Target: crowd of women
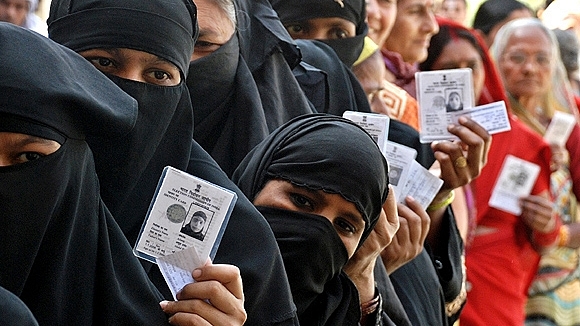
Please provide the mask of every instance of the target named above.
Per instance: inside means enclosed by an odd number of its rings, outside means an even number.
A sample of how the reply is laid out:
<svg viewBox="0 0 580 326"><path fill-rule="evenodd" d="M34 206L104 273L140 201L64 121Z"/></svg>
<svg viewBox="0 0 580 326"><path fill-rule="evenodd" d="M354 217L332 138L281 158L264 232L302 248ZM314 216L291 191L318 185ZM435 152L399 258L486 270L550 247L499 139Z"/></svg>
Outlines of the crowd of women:
<svg viewBox="0 0 580 326"><path fill-rule="evenodd" d="M566 112L579 121L580 97L571 86L579 65L563 65L557 35L517 0L487 0L479 9L472 28L435 14L438 6L430 0L51 0L47 37L8 23L0 23L0 209L4 227L0 235L0 323L11 325L442 325L580 325L580 223L576 199L580 192L580 129L576 121L565 144L548 142L543 136L556 112ZM165 166L171 166L231 190L238 196L215 258L191 272L194 280L173 297L157 265L135 258L132 249ZM511 130L492 135L466 115L446 128L457 140L421 143L415 72L470 67L476 105L505 101ZM360 126L341 117L346 110L390 116L389 141L415 149L417 162L443 181L441 187L427 208L410 196L397 199L389 179L393 172L375 140ZM519 199L520 215L489 206L490 197L506 158L513 156L534 164L540 171L529 195Z"/></svg>

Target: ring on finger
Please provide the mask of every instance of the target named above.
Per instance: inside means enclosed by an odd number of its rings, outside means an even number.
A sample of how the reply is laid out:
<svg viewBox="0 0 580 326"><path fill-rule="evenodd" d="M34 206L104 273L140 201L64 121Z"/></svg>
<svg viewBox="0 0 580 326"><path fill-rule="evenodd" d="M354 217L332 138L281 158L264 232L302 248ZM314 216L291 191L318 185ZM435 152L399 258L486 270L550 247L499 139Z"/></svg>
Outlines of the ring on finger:
<svg viewBox="0 0 580 326"><path fill-rule="evenodd" d="M454 161L454 165L458 168L463 168L467 166L467 161L464 156L460 156Z"/></svg>

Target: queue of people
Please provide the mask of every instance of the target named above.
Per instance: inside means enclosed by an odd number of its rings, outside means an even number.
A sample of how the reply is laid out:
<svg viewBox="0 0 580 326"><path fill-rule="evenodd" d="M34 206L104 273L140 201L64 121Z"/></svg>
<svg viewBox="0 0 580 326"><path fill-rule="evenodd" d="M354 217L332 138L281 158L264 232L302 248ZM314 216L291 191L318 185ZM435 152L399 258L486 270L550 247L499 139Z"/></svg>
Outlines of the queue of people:
<svg viewBox="0 0 580 326"><path fill-rule="evenodd" d="M5 267L0 270L0 323L28 325L79 324L148 325L580 325L580 223L576 198L580 195L580 170L576 171L580 115L570 73L564 69L556 35L537 18L527 18L534 12L518 1L488 0L481 5L472 28L465 27L465 1L387 0L51 0L47 37L26 29L25 20L0 22L0 181L0 206L5 227L0 240ZM157 265L137 258L132 251L165 166L172 166L238 194L215 258L190 272L194 280L173 296ZM415 72L470 67L476 106L504 100L511 130L492 135L467 115L446 127L456 140L421 143ZM393 170L376 142L363 128L341 116L347 111L389 116L388 141L414 149L417 163L440 179L441 187L425 207L412 197L395 198ZM521 213L506 212L488 203L506 158L515 157L540 167L529 195L518 199ZM564 146L542 138L556 111L570 114L577 119ZM443 98L442 111L469 110L457 91ZM3 11L18 0L0 0L0 20ZM438 9L451 19L435 16ZM37 3L26 1L28 11Z"/></svg>

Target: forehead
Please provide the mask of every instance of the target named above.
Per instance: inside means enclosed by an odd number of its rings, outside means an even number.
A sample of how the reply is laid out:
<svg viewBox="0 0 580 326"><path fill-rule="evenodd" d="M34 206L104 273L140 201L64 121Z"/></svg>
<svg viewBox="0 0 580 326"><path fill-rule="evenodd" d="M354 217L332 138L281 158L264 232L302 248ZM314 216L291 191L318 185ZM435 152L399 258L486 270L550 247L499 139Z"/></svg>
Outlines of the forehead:
<svg viewBox="0 0 580 326"><path fill-rule="evenodd" d="M14 5L24 6L28 5L28 0L0 0L0 3Z"/></svg>
<svg viewBox="0 0 580 326"><path fill-rule="evenodd" d="M479 53L472 43L463 38L455 38L446 44L441 54L440 59L445 61L450 60L454 60L477 59L481 60L481 57Z"/></svg>
<svg viewBox="0 0 580 326"><path fill-rule="evenodd" d="M427 6L428 7L433 6L434 2L433 0L398 0L397 4L399 8L406 7L410 7L414 6L419 7L423 7Z"/></svg>
<svg viewBox="0 0 580 326"><path fill-rule="evenodd" d="M318 29L329 28L340 26L344 27L344 26L356 28L354 23L346 19L338 17L320 17L316 18L312 18L302 22L308 25L312 28Z"/></svg>
<svg viewBox="0 0 580 326"><path fill-rule="evenodd" d="M551 51L551 43L549 38L541 28L537 27L523 27L515 30L509 37L506 44L506 49L520 48L524 48L536 50Z"/></svg>

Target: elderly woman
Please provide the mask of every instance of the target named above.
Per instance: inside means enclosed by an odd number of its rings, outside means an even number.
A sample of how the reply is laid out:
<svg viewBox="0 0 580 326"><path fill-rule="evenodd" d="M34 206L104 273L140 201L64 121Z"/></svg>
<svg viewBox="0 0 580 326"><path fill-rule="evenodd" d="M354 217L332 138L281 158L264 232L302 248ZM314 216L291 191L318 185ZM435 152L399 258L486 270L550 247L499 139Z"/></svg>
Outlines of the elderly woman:
<svg viewBox="0 0 580 326"><path fill-rule="evenodd" d="M560 59L557 40L553 34L543 23L536 19L519 19L506 24L498 33L491 50L498 63L498 67L503 79L513 112L532 129L540 135L544 134L556 111L568 112L578 116L572 92ZM580 247L580 225L577 221L576 200L580 195L580 129L576 122L565 145L552 144L552 161L551 190L556 205L544 208L550 211L555 220L563 219L564 225L559 228L555 225L548 225L546 231L553 227L559 234L558 249L541 258L539 270L529 292L530 296L526 310L529 321L549 321L569 325L579 323L580 309L577 296L570 297L567 293L579 293L579 283L572 278L578 266L572 262L578 260L578 253L576 249Z"/></svg>
<svg viewBox="0 0 580 326"><path fill-rule="evenodd" d="M542 244L533 240L519 242L514 240L525 237L525 233L534 232L532 219L522 219L518 216L492 208L488 204L490 195L506 155L512 155L534 163L541 167L540 175L531 196L522 199L524 211L528 210L547 188L550 171L549 166L549 148L539 135L533 132L523 123L510 114L511 131L494 135L489 154L489 160L480 177L474 180L467 189L469 208L469 232L466 252L467 282L471 285L467 294L467 303L460 317L462 325L482 325L500 322L506 325L521 325L524 294L518 290L527 285L524 275L530 275L531 271L525 269L524 260L537 260L537 254L530 248L534 246L538 247ZM437 18L441 30L432 38L427 59L419 66L423 70L430 70L464 68L471 68L473 73L473 85L476 101L480 105L502 100L508 102L500 77L482 38L476 32L448 20ZM518 270L522 274L514 280L506 276L517 274ZM542 218L542 215L535 214L531 217ZM520 310L517 315L512 312ZM520 142L512 142L517 138ZM518 263L508 264L507 261ZM526 216L528 211L521 215Z"/></svg>

